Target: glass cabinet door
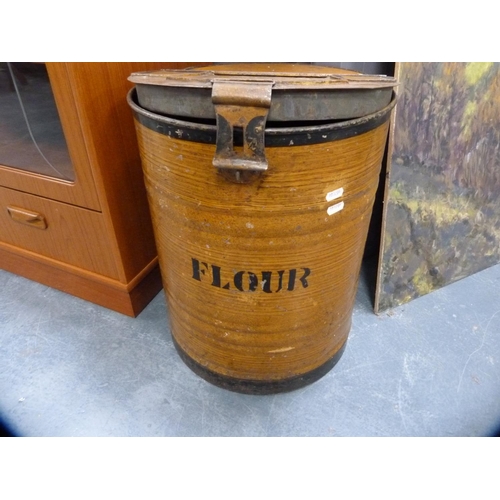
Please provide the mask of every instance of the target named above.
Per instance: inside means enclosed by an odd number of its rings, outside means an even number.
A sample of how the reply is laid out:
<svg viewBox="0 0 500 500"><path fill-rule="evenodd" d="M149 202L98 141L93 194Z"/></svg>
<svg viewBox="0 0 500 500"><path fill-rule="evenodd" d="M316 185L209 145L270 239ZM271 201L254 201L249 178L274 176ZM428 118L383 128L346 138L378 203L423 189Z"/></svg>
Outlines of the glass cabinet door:
<svg viewBox="0 0 500 500"><path fill-rule="evenodd" d="M57 201L97 211L119 199L118 195L111 201L109 193L119 193L117 186L135 184L142 185L142 174L132 113L126 99L128 90L134 86L128 79L130 73L165 68L206 65L206 63L125 62L118 63L76 62L48 62L44 63L0 63L0 186Z"/></svg>
<svg viewBox="0 0 500 500"><path fill-rule="evenodd" d="M75 176L54 98L45 63L11 63L1 62L0 67L0 165L6 166L68 181L75 181Z"/></svg>
<svg viewBox="0 0 500 500"><path fill-rule="evenodd" d="M4 63L0 64L0 186L94 210L100 210L100 203L91 162L89 145L93 144L92 130L88 126L88 117L94 114L95 80L106 77L100 66L84 79L79 74L81 65L77 63ZM123 100L126 106L125 95Z"/></svg>

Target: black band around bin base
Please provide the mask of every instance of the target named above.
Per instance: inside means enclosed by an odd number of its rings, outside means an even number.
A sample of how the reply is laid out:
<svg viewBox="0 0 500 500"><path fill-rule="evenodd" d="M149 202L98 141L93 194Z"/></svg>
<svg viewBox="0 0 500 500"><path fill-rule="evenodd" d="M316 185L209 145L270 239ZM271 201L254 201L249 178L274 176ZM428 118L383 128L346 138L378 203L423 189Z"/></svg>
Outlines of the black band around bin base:
<svg viewBox="0 0 500 500"><path fill-rule="evenodd" d="M239 379L222 375L208 369L197 362L187 355L172 336L175 348L183 361L193 372L208 382L219 387L235 392L256 395L266 395L292 391L306 386L316 381L328 373L336 364L340 359L346 347L346 341L342 346L330 360L313 370L304 374L286 379L266 381L264 380L257 380Z"/></svg>

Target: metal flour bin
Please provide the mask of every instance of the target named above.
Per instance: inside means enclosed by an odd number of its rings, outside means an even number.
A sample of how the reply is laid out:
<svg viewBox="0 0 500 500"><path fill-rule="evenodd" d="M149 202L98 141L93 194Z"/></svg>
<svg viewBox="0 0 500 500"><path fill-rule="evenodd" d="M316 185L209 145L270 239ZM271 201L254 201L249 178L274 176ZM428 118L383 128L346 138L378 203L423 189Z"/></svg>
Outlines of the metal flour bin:
<svg viewBox="0 0 500 500"><path fill-rule="evenodd" d="M234 64L186 70L136 73L129 78L135 85L127 99L133 111L175 347L186 364L201 377L217 385L239 392L262 394L294 390L318 379L330 370L342 355L349 333L361 262L385 146L390 114L395 102L393 77L363 75L349 71L305 65Z"/></svg>

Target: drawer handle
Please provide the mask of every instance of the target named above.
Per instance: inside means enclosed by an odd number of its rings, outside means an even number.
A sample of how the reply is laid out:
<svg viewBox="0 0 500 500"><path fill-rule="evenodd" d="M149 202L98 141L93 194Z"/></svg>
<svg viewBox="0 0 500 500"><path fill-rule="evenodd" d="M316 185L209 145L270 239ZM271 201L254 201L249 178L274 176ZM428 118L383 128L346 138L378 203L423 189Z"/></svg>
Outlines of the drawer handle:
<svg viewBox="0 0 500 500"><path fill-rule="evenodd" d="M44 216L36 212L21 208L11 206L7 206L7 210L11 218L16 222L40 229L46 229L48 225Z"/></svg>

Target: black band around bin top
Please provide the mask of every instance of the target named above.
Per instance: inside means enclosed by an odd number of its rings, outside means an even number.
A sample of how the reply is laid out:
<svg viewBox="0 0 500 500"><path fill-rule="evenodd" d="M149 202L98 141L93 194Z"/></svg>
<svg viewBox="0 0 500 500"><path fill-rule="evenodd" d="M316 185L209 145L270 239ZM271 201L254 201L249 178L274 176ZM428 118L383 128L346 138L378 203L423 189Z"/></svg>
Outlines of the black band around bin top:
<svg viewBox="0 0 500 500"><path fill-rule="evenodd" d="M322 143L344 139L362 134L371 131L387 121L396 102L396 97L394 93L390 104L378 112L359 118L326 124L290 127L266 128L265 135L265 145L269 147L287 147ZM216 144L217 125L191 122L163 116L149 111L139 106L137 102L136 89L132 88L127 97L128 102L133 111L136 120L144 126L154 131L177 139L208 144ZM242 145L242 135L235 129L234 138L235 145Z"/></svg>

